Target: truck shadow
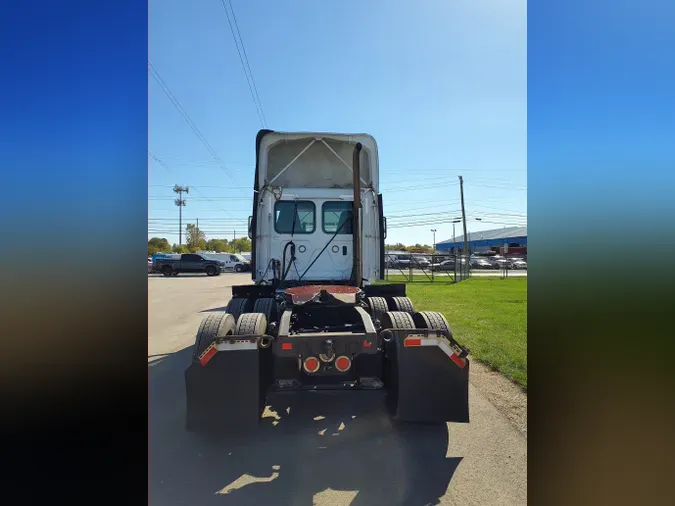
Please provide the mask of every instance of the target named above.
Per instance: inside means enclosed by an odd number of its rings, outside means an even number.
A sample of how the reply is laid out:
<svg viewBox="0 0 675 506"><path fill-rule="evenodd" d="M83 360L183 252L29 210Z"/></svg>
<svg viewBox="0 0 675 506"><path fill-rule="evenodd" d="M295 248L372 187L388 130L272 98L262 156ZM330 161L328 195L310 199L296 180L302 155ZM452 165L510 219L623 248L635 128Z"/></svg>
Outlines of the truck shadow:
<svg viewBox="0 0 675 506"><path fill-rule="evenodd" d="M200 311L200 313L213 312L217 312L226 311L227 309L227 305L224 306L207 309L203 309L205 310Z"/></svg>
<svg viewBox="0 0 675 506"><path fill-rule="evenodd" d="M208 437L187 433L184 428L185 404L184 372L190 361L191 347L149 362L149 490L151 503L165 505L192 504L268 505L310 505L323 503L361 505L393 505L419 506L438 503L440 497L444 495L461 458L447 458L448 433L446 425L401 425L392 423L385 410L383 392L273 393L268 400L268 407L258 428L248 435Z"/></svg>

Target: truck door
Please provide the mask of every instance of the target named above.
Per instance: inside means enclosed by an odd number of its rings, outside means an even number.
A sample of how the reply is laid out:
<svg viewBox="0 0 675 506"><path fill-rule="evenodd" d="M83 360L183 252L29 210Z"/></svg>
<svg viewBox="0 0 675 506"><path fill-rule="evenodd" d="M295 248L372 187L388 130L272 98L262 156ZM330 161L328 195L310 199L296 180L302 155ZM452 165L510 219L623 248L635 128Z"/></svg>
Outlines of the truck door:
<svg viewBox="0 0 675 506"><path fill-rule="evenodd" d="M181 256L180 269L184 272L201 272L203 269L203 260L201 256L194 254L184 254Z"/></svg>
<svg viewBox="0 0 675 506"><path fill-rule="evenodd" d="M285 260L285 265L281 266L283 276L284 270L288 269L287 280L297 280L305 271L309 265L318 240L316 232L317 226L317 211L315 202L306 200L280 200L274 204L274 230L270 243L270 251L277 255L279 260ZM290 261L291 251L290 246L286 247L292 242L295 246L295 253L296 259L293 265ZM311 279L308 274L302 279ZM283 253L286 249L285 259Z"/></svg>
<svg viewBox="0 0 675 506"><path fill-rule="evenodd" d="M316 274L322 279L349 280L352 274L353 266L353 201L340 201L324 201L321 210L321 247L334 238L320 259L316 263Z"/></svg>

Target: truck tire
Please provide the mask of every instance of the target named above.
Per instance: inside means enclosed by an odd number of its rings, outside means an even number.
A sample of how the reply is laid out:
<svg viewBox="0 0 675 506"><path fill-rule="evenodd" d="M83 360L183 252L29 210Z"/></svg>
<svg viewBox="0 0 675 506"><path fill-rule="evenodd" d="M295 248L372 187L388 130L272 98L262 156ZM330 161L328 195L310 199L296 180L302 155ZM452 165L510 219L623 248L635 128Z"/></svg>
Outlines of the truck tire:
<svg viewBox="0 0 675 506"><path fill-rule="evenodd" d="M161 272L162 274L167 277L172 275L173 271L172 267L168 265L164 265L163 267L162 265Z"/></svg>
<svg viewBox="0 0 675 506"><path fill-rule="evenodd" d="M390 329L394 328L407 329L415 329L415 323L410 313L401 311L389 311L382 314L381 327L383 329Z"/></svg>
<svg viewBox="0 0 675 506"><path fill-rule="evenodd" d="M421 312L417 312L412 315L416 328L422 329L443 330L448 332L452 338L453 335L449 325L445 317L441 313L432 311L423 311Z"/></svg>
<svg viewBox="0 0 675 506"><path fill-rule="evenodd" d="M273 298L260 298L255 301L253 308L253 313L261 313L265 315L266 319L268 325L273 322L278 322L278 313L276 300Z"/></svg>
<svg viewBox="0 0 675 506"><path fill-rule="evenodd" d="M232 298L228 304L226 310L228 313L232 314L237 322L240 316L240 315L248 311L250 308L249 300L245 298Z"/></svg>
<svg viewBox="0 0 675 506"><path fill-rule="evenodd" d="M217 274L217 270L214 266L210 265L206 267L205 271L207 275L207 276L211 277L216 275Z"/></svg>
<svg viewBox="0 0 675 506"><path fill-rule="evenodd" d="M238 273L241 273L243 269L241 265L237 264L234 268L234 271Z"/></svg>
<svg viewBox="0 0 675 506"><path fill-rule="evenodd" d="M370 309L371 315L374 319L382 320L382 315L388 311L388 307L386 299L383 297L367 297L366 301Z"/></svg>
<svg viewBox="0 0 675 506"><path fill-rule="evenodd" d="M214 312L203 319L198 330L193 351L193 359L196 360L213 341L216 338L234 334L236 322L233 316L225 312Z"/></svg>
<svg viewBox="0 0 675 506"><path fill-rule="evenodd" d="M264 314L260 313L244 313L238 319L235 331L235 335L262 335L266 333L267 327L267 320Z"/></svg>
<svg viewBox="0 0 675 506"><path fill-rule="evenodd" d="M411 300L407 297L393 297L389 299L389 309L392 311L396 311L410 313L410 314L414 313L414 308Z"/></svg>

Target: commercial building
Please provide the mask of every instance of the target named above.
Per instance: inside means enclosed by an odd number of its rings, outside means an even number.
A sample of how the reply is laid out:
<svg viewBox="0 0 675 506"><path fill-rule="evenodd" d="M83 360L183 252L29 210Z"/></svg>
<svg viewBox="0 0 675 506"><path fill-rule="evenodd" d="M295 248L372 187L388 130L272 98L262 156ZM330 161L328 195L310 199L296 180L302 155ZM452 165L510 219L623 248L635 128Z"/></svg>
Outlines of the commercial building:
<svg viewBox="0 0 675 506"><path fill-rule="evenodd" d="M468 248L471 253L481 253L492 252L504 254L504 245L508 243L508 255L514 254L527 255L527 227L506 227L504 228L467 233L467 240ZM464 241L463 234L460 232L455 238L443 241L436 244L436 251L439 253L463 253Z"/></svg>

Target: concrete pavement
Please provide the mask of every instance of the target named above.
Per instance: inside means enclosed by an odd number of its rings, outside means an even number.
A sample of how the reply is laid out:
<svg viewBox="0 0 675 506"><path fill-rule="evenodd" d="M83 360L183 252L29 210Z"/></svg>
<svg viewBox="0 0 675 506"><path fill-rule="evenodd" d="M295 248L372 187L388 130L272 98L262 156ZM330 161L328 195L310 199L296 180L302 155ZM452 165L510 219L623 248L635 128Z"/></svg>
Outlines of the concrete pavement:
<svg viewBox="0 0 675 506"><path fill-rule="evenodd" d="M149 475L150 503L160 505L230 504L235 505L415 505L438 504L477 505L526 505L526 439L476 387L470 386L471 423L430 426L395 426L385 413L381 392L356 392L315 395L273 394L268 400L269 407L256 434L247 438L215 440L184 432L185 396L183 373L190 360L191 347L200 322L209 310L223 309L229 299L229 285L250 283L248 274L225 274L212 278L196 274L168 278L149 276Z"/></svg>

